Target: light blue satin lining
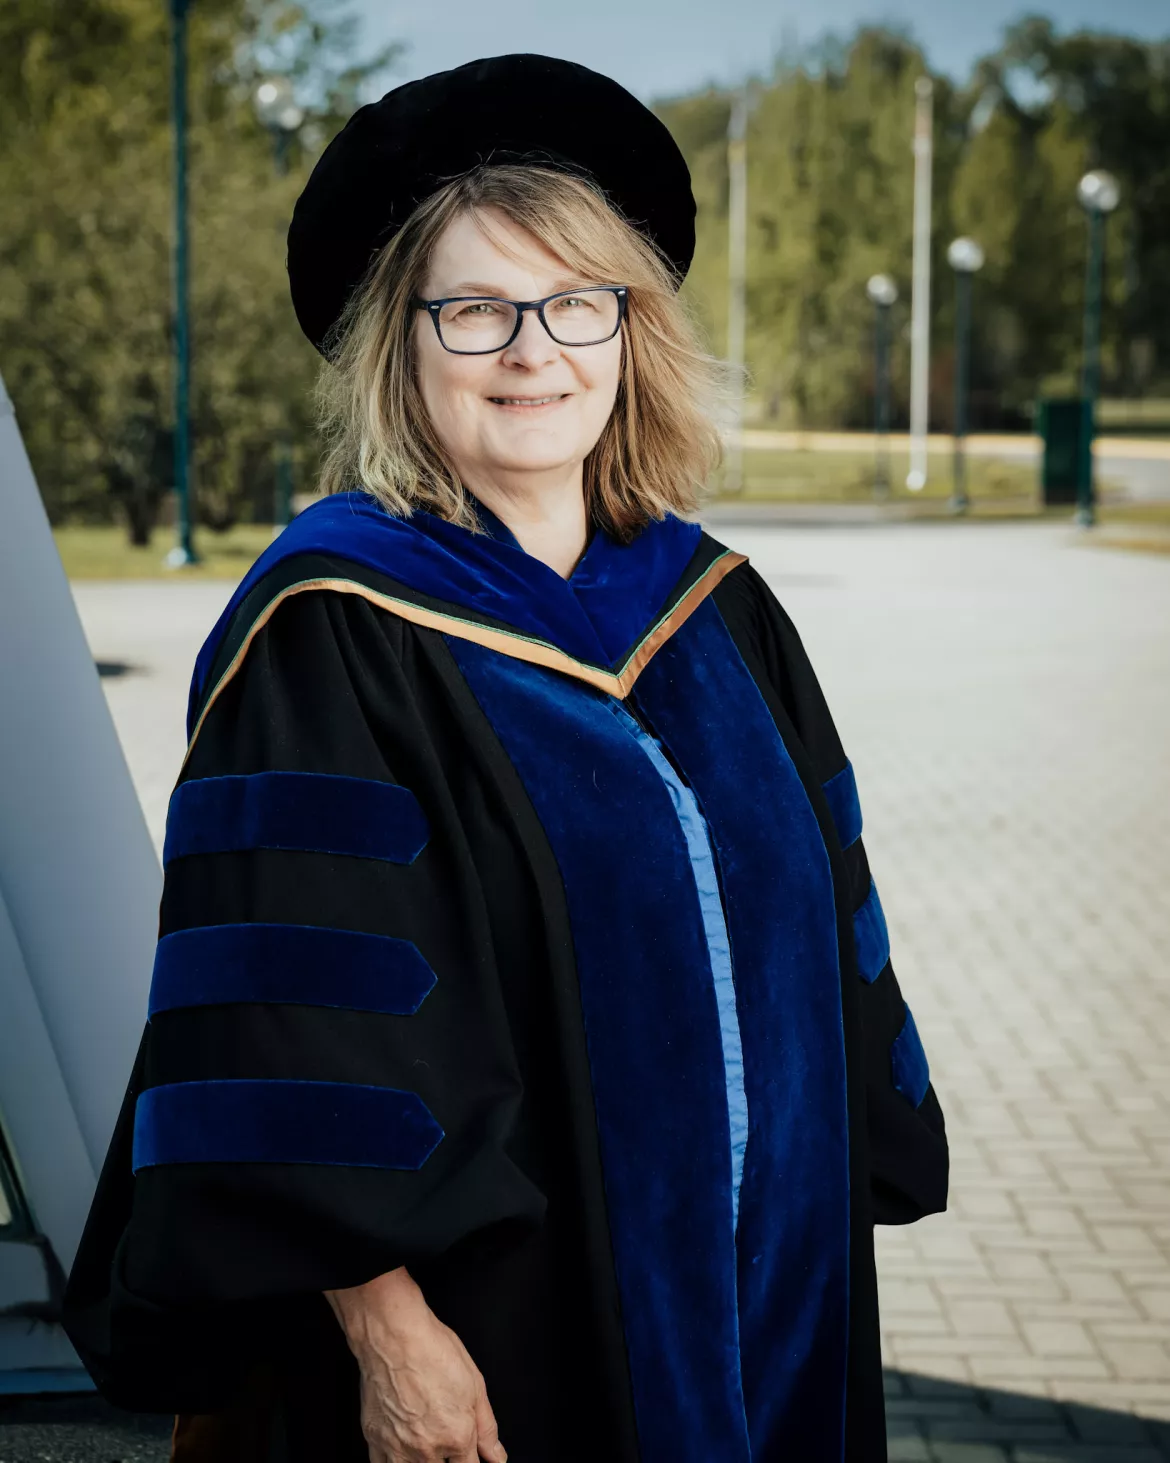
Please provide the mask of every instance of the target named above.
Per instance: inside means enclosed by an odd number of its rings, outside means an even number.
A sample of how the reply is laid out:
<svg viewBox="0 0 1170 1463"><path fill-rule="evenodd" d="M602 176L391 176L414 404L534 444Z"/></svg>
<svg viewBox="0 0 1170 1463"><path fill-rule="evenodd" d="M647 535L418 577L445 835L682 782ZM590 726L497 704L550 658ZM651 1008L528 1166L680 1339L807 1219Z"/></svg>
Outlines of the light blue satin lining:
<svg viewBox="0 0 1170 1463"><path fill-rule="evenodd" d="M749 1127L741 1036L737 1014L729 938L708 827L693 792L686 786L655 739L615 701L611 708L648 757L669 792L684 835L697 890L718 1007L731 1139L733 1230L738 1222L739 1199Z"/></svg>

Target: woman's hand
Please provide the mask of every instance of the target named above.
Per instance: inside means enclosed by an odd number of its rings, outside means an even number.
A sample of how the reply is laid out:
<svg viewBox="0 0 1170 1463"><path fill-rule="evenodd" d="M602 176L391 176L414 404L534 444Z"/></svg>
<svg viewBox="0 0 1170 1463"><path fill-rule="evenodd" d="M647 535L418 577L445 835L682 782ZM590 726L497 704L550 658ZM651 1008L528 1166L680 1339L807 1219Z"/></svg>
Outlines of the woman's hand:
<svg viewBox="0 0 1170 1463"><path fill-rule="evenodd" d="M361 1372L362 1426L373 1463L507 1463L482 1376L456 1334L438 1320L404 1267L359 1287L325 1293L345 1333Z"/></svg>

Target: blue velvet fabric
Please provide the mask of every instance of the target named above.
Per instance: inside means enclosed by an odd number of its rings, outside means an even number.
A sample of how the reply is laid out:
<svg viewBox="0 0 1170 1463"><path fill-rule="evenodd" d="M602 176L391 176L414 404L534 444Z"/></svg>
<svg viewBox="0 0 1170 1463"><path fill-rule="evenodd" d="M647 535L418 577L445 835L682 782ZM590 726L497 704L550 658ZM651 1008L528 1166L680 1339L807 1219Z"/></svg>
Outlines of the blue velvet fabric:
<svg viewBox="0 0 1170 1463"><path fill-rule="evenodd" d="M890 944L887 926L875 883L871 880L870 888L867 898L854 915L853 920L858 968L862 979L868 983L875 982L890 959Z"/></svg>
<svg viewBox="0 0 1170 1463"><path fill-rule="evenodd" d="M577 681L450 636L449 647L517 769L550 841L563 876L573 937L603 1163L607 1204L641 1447L644 1463L749 1463L752 1457L741 1386L731 1189L732 1161L719 1012L687 844L668 790L649 758L611 711L609 699Z"/></svg>
<svg viewBox="0 0 1170 1463"><path fill-rule="evenodd" d="M715 845L730 936L750 1127L740 1200L738 1250L732 1230L730 1125L721 1025L696 882L676 809L661 776L612 714L608 698L577 682L451 638L448 645L527 787L563 874L571 921L606 1178L606 1191L643 1457L650 1463L738 1463L783 1456L828 1462L842 1458L848 1311L848 1128L835 902L828 855L810 804L765 703L709 599L653 659L638 682L636 704L696 798Z"/></svg>
<svg viewBox="0 0 1170 1463"><path fill-rule="evenodd" d="M732 1173L732 1228L737 1227L740 1195L749 1127L741 1034L737 1015L730 943L710 834L693 792L683 781L658 744L616 700L609 706L646 754L667 788L685 839L699 901L713 983L718 1005L731 1145Z"/></svg>
<svg viewBox="0 0 1170 1463"><path fill-rule="evenodd" d="M401 1015L414 1015L437 980L414 943L394 937L312 926L264 923L192 927L165 935L157 945L149 1002L149 1015L186 1007L250 1002L311 1005Z"/></svg>
<svg viewBox="0 0 1170 1463"><path fill-rule="evenodd" d="M917 1109L926 1095L930 1080L928 1062L910 1008L906 1007L905 1021L901 1030L891 1046L892 1085Z"/></svg>
<svg viewBox="0 0 1170 1463"><path fill-rule="evenodd" d="M270 771L186 781L176 788L170 801L163 855L164 865L185 855L230 852L261 848L326 853L410 864L419 854L430 836L427 821L413 793L403 786L373 780L317 773Z"/></svg>
<svg viewBox="0 0 1170 1463"><path fill-rule="evenodd" d="M823 784L823 790L827 798L842 848L849 848L862 834L862 815L854 772L852 764L848 762L843 770Z"/></svg>
<svg viewBox="0 0 1170 1463"><path fill-rule="evenodd" d="M572 576L567 581L541 561L527 554L501 524L481 510L487 532L478 535L422 511L405 520L391 516L366 493L352 492L322 498L298 515L256 562L237 589L201 651L195 667L187 720L190 735L216 652L237 606L262 576L284 560L307 553L328 554L371 568L417 591L487 615L588 663L605 666L617 663L649 627L696 550L701 534L700 526L671 517L648 525L628 547L597 531Z"/></svg>
<svg viewBox="0 0 1170 1463"><path fill-rule="evenodd" d="M743 1387L754 1459L840 1460L843 1450L849 1299L849 1137L836 904L828 852L807 794L760 693L712 601L708 599L653 659L637 684L638 704L697 795L715 842L731 938L751 1125L740 1208L738 1239L738 1301Z"/></svg>
<svg viewBox="0 0 1170 1463"><path fill-rule="evenodd" d="M443 1137L442 1130L418 1094L390 1088L330 1082L244 1079L185 1082L148 1088L140 1094L136 1106L132 1156L133 1171L157 1165L197 1163L283 1163L419 1170Z"/></svg>

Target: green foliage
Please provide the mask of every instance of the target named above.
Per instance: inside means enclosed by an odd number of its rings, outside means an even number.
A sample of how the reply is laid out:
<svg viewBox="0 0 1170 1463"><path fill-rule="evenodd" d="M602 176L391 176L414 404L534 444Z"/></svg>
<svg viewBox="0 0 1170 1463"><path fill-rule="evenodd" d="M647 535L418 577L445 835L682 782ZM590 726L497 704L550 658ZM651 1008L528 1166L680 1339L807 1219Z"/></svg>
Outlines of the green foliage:
<svg viewBox="0 0 1170 1463"><path fill-rule="evenodd" d="M141 541L171 478L170 427L172 420L170 38L166 0L5 0L0 12L0 213L0 360L52 518L105 521L118 503ZM299 140L290 147L284 175L274 166L273 143L252 115L251 89L262 69L279 66L312 102L318 144L345 121L365 73L389 59L382 55L363 68L349 64L347 18L270 0L200 0L190 11L190 179L194 477L199 520L220 529L241 518L271 519L274 437L287 428L307 472L312 468L310 393L317 359L295 326L283 270L283 233L313 156Z"/></svg>
<svg viewBox="0 0 1170 1463"><path fill-rule="evenodd" d="M1109 167L1122 181L1124 204L1110 224L1103 366L1107 388L1136 397L1170 378L1170 46L1087 33L1060 38L1048 22L1029 20L1008 31L1002 50L978 64L971 86L957 90L943 78L935 79L934 258L932 421L946 425L951 417L953 294L945 247L959 232L973 235L984 247L988 263L976 282L973 381L977 423L1020 425L1041 390L1075 390L1082 330L1086 225L1075 196L1076 182L1089 166ZM748 134L748 358L758 415L782 425L861 426L872 420L872 316L863 285L871 273L888 273L899 284L892 374L896 417L905 413L910 366L906 339L910 288L914 81L928 69L913 42L889 31L865 29L848 46L828 45L776 68L768 83L756 87ZM686 291L716 350L724 347L727 312L727 197L726 132L730 98L713 91L659 105L691 164L699 207L698 250Z"/></svg>

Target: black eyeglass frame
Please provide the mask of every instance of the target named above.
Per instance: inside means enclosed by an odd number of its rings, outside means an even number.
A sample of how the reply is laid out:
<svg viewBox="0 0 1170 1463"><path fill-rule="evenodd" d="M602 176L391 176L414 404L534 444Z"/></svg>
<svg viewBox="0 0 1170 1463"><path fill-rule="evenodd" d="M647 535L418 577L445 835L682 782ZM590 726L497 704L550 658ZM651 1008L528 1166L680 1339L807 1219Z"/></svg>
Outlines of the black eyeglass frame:
<svg viewBox="0 0 1170 1463"><path fill-rule="evenodd" d="M628 286L591 286L580 289L560 291L541 300L529 301L514 301L491 296L447 297L428 301L416 296L412 301L413 308L429 313L441 347L450 353L464 355L494 354L507 349L519 335L525 312L535 311L545 331L556 344L573 348L606 343L617 335L627 314L628 298ZM442 308L449 303L479 302L508 303L516 310L515 326L510 336L501 345L484 350L462 350L449 346L443 338L439 317ZM616 296L618 304L618 317L613 331L608 335L592 341L570 342L559 340L550 328L545 313L545 306L558 299L605 291Z"/></svg>

